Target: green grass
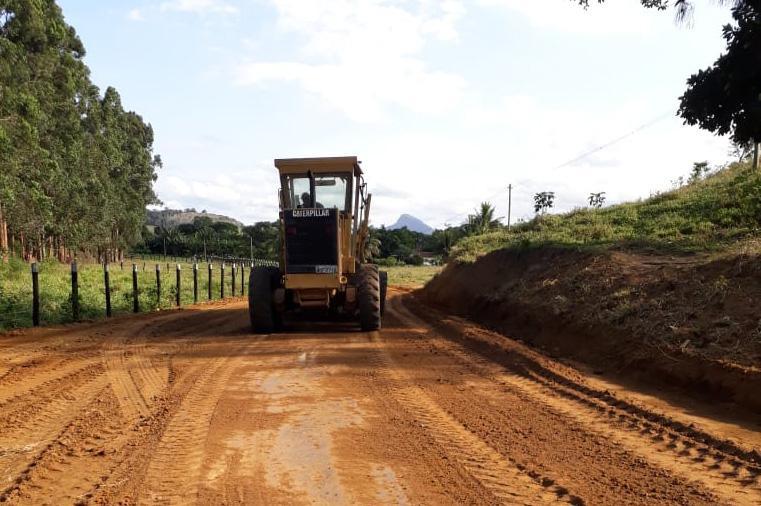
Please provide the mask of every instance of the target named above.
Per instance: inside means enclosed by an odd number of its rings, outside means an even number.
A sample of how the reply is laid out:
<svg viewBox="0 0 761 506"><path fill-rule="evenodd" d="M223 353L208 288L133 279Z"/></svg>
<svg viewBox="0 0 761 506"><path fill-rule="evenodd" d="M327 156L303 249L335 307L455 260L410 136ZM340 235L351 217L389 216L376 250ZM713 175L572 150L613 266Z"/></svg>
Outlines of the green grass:
<svg viewBox="0 0 761 506"><path fill-rule="evenodd" d="M735 164L700 181L641 201L613 205L602 209L583 208L561 215L548 215L514 226L511 231L502 230L479 236L465 238L456 244L452 255L455 260L469 262L484 254L498 249L539 247L546 245L573 247L621 247L671 253L725 250L739 240L761 236L761 173L751 170L748 164Z"/></svg>
<svg viewBox="0 0 761 506"><path fill-rule="evenodd" d="M7 264L0 263L0 331L32 326L32 281L30 265L13 257ZM51 261L39 264L40 305L41 325L73 322L72 311L70 265ZM138 266L138 291L140 311L151 311L176 307L176 272L174 263L161 263L161 297L157 297L156 284L155 261L139 261ZM97 264L80 264L78 278L80 314L81 321L105 317L105 294L103 268ZM112 311L114 315L132 312L133 304L131 262L125 262L123 272L118 264L110 265L110 280ZM441 267L425 266L398 266L385 268L389 273L389 283L396 286L412 287L422 285L440 271ZM181 263L181 301L184 306L193 302L192 264ZM206 263L199 263L199 302L208 301L208 268ZM214 300L220 300L220 276L219 263L213 266L212 293ZM229 264L225 271L225 296L231 297L231 277ZM236 295L240 295L240 270L236 275ZM247 283L248 267L245 274Z"/></svg>
<svg viewBox="0 0 761 506"><path fill-rule="evenodd" d="M12 258L8 264L0 264L0 331L32 325L32 278L29 264ZM69 265L55 262L44 262L39 265L40 306L41 325L72 322L71 280ZM140 311L150 311L175 307L176 287L176 264L170 263L168 269L166 262L161 264L161 297L157 296L155 262L142 262L138 264L138 291ZM105 317L105 294L103 268L97 264L79 264L79 292L80 320ZM133 304L131 263L126 261L122 272L118 264L110 265L110 279L112 311L114 315L132 312ZM181 268L181 304L193 304L193 283L192 264L182 263ZM208 275L207 264L199 263L198 286L199 302L208 300ZM218 300L220 296L220 276L219 263L213 266L212 293L213 299ZM228 264L225 271L225 297L231 296L231 272ZM236 274L236 295L240 295L240 270ZM249 270L246 268L246 283Z"/></svg>
<svg viewBox="0 0 761 506"><path fill-rule="evenodd" d="M381 269L387 271L389 275L389 285L405 287L415 287L423 285L441 271L441 266L393 266L391 267L381 267Z"/></svg>

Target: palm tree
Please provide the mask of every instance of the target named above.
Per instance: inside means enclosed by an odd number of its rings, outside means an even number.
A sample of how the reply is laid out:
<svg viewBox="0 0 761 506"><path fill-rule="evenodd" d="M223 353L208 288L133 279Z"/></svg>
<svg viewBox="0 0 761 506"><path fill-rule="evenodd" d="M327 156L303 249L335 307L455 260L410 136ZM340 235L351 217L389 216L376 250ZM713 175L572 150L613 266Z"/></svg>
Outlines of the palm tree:
<svg viewBox="0 0 761 506"><path fill-rule="evenodd" d="M364 253L367 260L379 257L380 253L381 242L379 238L375 237L370 237L365 243L365 249Z"/></svg>
<svg viewBox="0 0 761 506"><path fill-rule="evenodd" d="M204 260L208 260L207 249L207 242L212 240L214 238L215 234L214 230L208 226L204 226L197 230L195 234L197 239L203 242L203 252Z"/></svg>
<svg viewBox="0 0 761 506"><path fill-rule="evenodd" d="M172 246L172 250L174 255L178 255L178 248L184 241L184 236L175 226L165 231L165 238L168 243Z"/></svg>
<svg viewBox="0 0 761 506"><path fill-rule="evenodd" d="M468 216L468 220L467 227L470 233L476 235L484 234L499 227L501 223L499 218L494 218L495 208L490 202L482 202L479 208L475 210L475 213Z"/></svg>

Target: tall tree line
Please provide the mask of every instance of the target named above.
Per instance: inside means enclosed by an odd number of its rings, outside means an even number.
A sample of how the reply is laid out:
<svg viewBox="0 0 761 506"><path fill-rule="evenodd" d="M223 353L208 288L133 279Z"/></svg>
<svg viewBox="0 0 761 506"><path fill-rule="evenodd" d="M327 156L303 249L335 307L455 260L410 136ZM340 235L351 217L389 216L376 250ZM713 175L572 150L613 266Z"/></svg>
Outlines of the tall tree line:
<svg viewBox="0 0 761 506"><path fill-rule="evenodd" d="M159 156L153 154L153 130L138 114L124 110L118 92L110 86L103 93L91 82L89 70L82 60L86 50L73 27L66 23L61 10L54 0L0 0L0 256L19 255L26 259L54 257L64 261L79 252L115 259L129 246L140 240L146 205L158 202L152 186L161 163Z"/></svg>

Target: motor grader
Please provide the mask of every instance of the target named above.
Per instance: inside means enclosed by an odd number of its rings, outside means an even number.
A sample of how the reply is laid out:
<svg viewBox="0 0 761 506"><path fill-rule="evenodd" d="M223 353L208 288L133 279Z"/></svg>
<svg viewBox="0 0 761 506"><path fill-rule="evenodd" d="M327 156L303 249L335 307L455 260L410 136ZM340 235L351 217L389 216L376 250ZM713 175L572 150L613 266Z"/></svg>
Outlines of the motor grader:
<svg viewBox="0 0 761 506"><path fill-rule="evenodd" d="M257 267L252 269L249 280L249 311L253 332L270 333L279 329L285 316L293 312L305 312L347 317L358 322L362 331L379 330L385 305L387 275L368 261L369 215L372 195L368 193L359 161L355 156L340 157L275 159L274 164L279 172L281 185L279 193L280 250L279 267Z"/></svg>

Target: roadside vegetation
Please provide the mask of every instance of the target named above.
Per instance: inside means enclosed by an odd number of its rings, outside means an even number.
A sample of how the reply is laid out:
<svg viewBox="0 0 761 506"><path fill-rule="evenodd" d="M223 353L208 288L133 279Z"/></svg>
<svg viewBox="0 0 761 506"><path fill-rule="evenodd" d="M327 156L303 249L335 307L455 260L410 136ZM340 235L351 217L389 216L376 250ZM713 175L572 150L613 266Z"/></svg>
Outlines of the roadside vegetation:
<svg viewBox="0 0 761 506"><path fill-rule="evenodd" d="M12 258L6 263L0 263L0 332L16 328L32 326L32 283L30 265L19 258ZM48 325L72 322L71 279L70 266L51 259L38 264L39 268L40 303L41 325ZM141 312L172 308L176 307L176 263L163 261L137 260L139 303ZM105 317L105 292L103 266L93 263L78 265L78 289L81 320L99 319ZM122 270L119 263L109 265L112 311L113 315L131 313L133 309L132 278L132 260L126 259ZM440 271L441 267L402 265L382 268L389 272L389 284L408 288L422 286ZM193 304L193 277L192 264L183 262L181 266L181 305ZM208 302L208 263L198 263L198 302ZM220 300L220 276L219 263L214 263L212 278L212 300ZM225 297L232 297L231 267L227 264L225 272ZM161 296L157 296L155 266L160 264ZM236 271L236 296L240 296L240 271ZM245 270L246 294L249 269Z"/></svg>
<svg viewBox="0 0 761 506"><path fill-rule="evenodd" d="M644 200L598 208L592 206L557 215L538 215L530 221L517 224L509 230L502 228L484 234L465 237L456 244L452 251L452 260L469 262L484 254L500 249L533 248L541 246L580 247L618 247L669 253L685 253L726 249L736 241L761 236L761 172L752 169L749 163L735 163L710 175L695 174L685 183L674 190L658 194Z"/></svg>
<svg viewBox="0 0 761 506"><path fill-rule="evenodd" d="M161 223L152 228L147 227L143 232L143 241L135 246L132 251L138 254L146 254L194 257L205 259L210 256L219 257L253 258L265 260L277 260L279 247L279 224L275 222L258 222L253 225L240 227L232 223L213 219L202 214L189 223L177 224Z"/></svg>
<svg viewBox="0 0 761 506"><path fill-rule="evenodd" d="M116 259L139 240L145 217L145 206L159 202L152 186L162 159L153 151L154 129L141 116L124 106L116 89L108 86L102 93L90 78L90 71L84 62L85 49L74 28L66 23L60 7L53 1L20 0L0 3L0 154L0 257L19 256L24 258L68 260L80 252Z"/></svg>
<svg viewBox="0 0 761 506"><path fill-rule="evenodd" d="M28 327L32 325L32 282L29 264L17 258L11 258L8 263L0 263L0 332L19 327ZM72 308L70 266L53 260L48 260L39 264L40 313L42 325L67 323L72 321ZM161 273L161 297L157 296L155 267L157 262L139 261L138 266L138 282L139 304L141 311L151 311L175 307L176 298L176 263L160 263ZM80 319L85 320L105 317L105 293L103 267L98 264L79 264L78 284ZM118 263L110 265L110 280L112 311L114 315L133 312L132 263L125 260L123 272ZM193 302L192 264L182 263L181 268L181 301L184 306ZM208 301L208 276L207 263L199 264L198 282L199 302ZM212 293L214 301L220 299L220 273L218 264L213 266ZM231 282L229 266L225 272L225 296L231 297ZM240 277L236 281L236 297L240 292Z"/></svg>
<svg viewBox="0 0 761 506"><path fill-rule="evenodd" d="M407 288L414 288L422 286L430 280L442 270L441 266L408 266L403 266L381 267L381 269L387 271L389 276L389 285Z"/></svg>

